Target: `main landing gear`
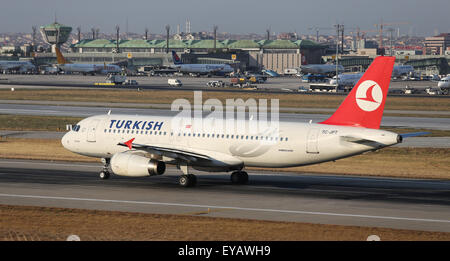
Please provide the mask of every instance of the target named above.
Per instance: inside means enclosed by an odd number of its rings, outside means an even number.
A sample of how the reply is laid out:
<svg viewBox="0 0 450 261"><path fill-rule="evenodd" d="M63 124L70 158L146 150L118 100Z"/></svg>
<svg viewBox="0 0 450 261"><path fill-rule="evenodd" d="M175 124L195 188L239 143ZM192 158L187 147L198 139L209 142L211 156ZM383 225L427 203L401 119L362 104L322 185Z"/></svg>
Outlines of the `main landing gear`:
<svg viewBox="0 0 450 261"><path fill-rule="evenodd" d="M196 176L192 174L189 174L187 164L181 164L177 166L183 173L184 174L180 176L178 180L180 186L181 185L183 187L192 187L196 186L197 180Z"/></svg>
<svg viewBox="0 0 450 261"><path fill-rule="evenodd" d="M99 177L104 180L109 178L110 176L109 165L110 167L110 159L108 158L102 158L103 168L101 172L99 173Z"/></svg>
<svg viewBox="0 0 450 261"><path fill-rule="evenodd" d="M232 184L238 184L240 185L247 184L249 179L248 176L247 172L243 171L234 171L231 175L231 180Z"/></svg>

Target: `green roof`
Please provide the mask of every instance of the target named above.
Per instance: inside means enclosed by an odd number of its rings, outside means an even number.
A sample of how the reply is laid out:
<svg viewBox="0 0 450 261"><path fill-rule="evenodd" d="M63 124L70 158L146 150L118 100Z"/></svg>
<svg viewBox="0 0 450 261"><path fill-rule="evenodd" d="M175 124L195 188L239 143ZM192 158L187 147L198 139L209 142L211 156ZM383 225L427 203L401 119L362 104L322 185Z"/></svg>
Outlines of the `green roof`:
<svg viewBox="0 0 450 261"><path fill-rule="evenodd" d="M222 41L217 41L216 46L218 48L240 49L251 48L283 49L314 48L319 48L323 46L321 45L309 40L298 40L296 41L286 40L224 40ZM166 48L166 40L151 40L135 39L133 40L120 40L119 47L126 48ZM169 39L169 48L188 48L209 49L214 47L214 40L179 40ZM115 47L117 42L105 39L95 39L97 40L87 39L73 45L71 47L78 47L82 48L85 47L98 48Z"/></svg>
<svg viewBox="0 0 450 261"><path fill-rule="evenodd" d="M195 40L191 41L188 41L188 48L204 48L202 49L210 48L214 48L214 40ZM216 47L219 48L225 48L225 45L219 41L216 41Z"/></svg>
<svg viewBox="0 0 450 261"><path fill-rule="evenodd" d="M60 24L56 22L54 23L42 26L39 28L50 29L55 29L59 28L70 29L71 31L72 27Z"/></svg>
<svg viewBox="0 0 450 261"><path fill-rule="evenodd" d="M136 39L132 40L129 40L124 42L120 44L120 47L127 47L144 48L151 48L155 45L153 45L147 41L142 39Z"/></svg>
<svg viewBox="0 0 450 261"><path fill-rule="evenodd" d="M324 46L319 44L313 41L309 40L298 40L294 42L296 45L302 48L309 48L326 47Z"/></svg>
<svg viewBox="0 0 450 261"><path fill-rule="evenodd" d="M232 49L249 48L260 48L260 46L256 41L252 40L236 40L238 41L234 41L228 44L227 45L228 48Z"/></svg>
<svg viewBox="0 0 450 261"><path fill-rule="evenodd" d="M293 42L294 41L288 40L271 40L267 41L267 40L263 42L262 47L262 48L271 49L297 49L300 47Z"/></svg>

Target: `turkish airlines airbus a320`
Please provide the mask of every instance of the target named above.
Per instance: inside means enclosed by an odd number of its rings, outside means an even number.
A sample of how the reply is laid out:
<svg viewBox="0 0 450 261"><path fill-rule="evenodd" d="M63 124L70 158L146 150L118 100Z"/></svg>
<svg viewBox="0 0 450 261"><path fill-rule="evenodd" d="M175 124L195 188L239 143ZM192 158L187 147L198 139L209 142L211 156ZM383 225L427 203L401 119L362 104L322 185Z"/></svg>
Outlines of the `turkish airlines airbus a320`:
<svg viewBox="0 0 450 261"><path fill-rule="evenodd" d="M309 123L280 121L275 132L262 129L257 133L243 132L220 128L219 122L215 122L212 129L194 128L195 124L184 127L174 126L173 117L159 116L116 115L108 114L89 117L79 122L62 139L63 146L70 151L83 155L101 158L104 166L99 176L106 180L112 173L123 176L138 177L160 175L165 172L166 164L176 165L182 172L178 184L187 187L196 185L196 176L189 174L189 168L214 172L232 172L231 181L236 184L244 184L248 182L248 175L243 169L248 166L255 167L276 168L308 165L335 160L360 154L369 151L373 151L402 142L403 137L416 136L424 133L397 134L389 131L379 130L395 58L391 57L377 57L334 114L328 119L317 124ZM255 119L244 119L246 124Z"/></svg>

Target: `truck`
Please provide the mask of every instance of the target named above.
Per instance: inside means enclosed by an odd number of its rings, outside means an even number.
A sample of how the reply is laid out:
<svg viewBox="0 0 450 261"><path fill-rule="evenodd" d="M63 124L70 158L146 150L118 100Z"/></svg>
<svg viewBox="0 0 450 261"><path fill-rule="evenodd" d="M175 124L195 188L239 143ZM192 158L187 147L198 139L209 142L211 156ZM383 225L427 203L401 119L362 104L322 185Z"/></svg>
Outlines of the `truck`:
<svg viewBox="0 0 450 261"><path fill-rule="evenodd" d="M126 77L125 75L111 74L112 75L108 75L106 79L106 83L119 84L119 85L124 83L126 81Z"/></svg>
<svg viewBox="0 0 450 261"><path fill-rule="evenodd" d="M168 79L168 84L169 86L173 86L177 87L182 86L182 84L180 80L178 79Z"/></svg>

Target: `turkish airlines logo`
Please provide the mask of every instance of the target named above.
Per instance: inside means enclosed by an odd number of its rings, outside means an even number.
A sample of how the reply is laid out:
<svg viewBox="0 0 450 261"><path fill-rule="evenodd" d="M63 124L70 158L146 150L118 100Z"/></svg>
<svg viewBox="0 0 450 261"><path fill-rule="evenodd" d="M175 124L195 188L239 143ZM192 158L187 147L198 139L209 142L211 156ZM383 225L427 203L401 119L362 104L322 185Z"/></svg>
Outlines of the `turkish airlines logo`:
<svg viewBox="0 0 450 261"><path fill-rule="evenodd" d="M381 104L383 99L383 95L381 87L375 82L371 80L367 80L360 84L356 92L356 100L358 107L364 111L370 112L376 110Z"/></svg>

